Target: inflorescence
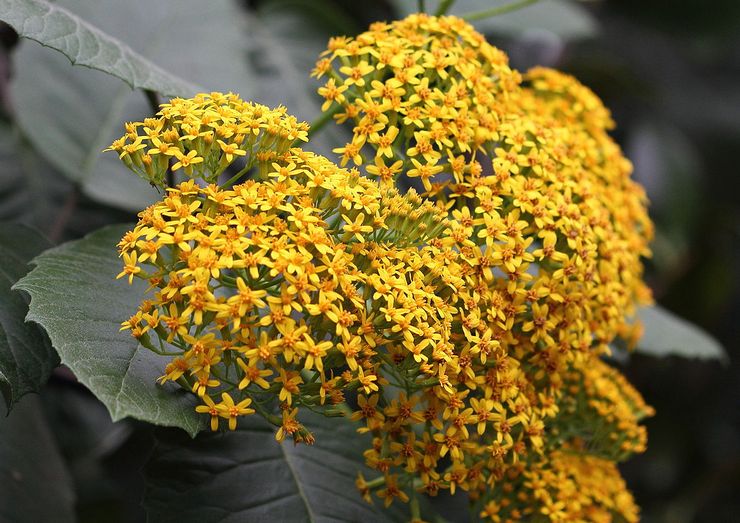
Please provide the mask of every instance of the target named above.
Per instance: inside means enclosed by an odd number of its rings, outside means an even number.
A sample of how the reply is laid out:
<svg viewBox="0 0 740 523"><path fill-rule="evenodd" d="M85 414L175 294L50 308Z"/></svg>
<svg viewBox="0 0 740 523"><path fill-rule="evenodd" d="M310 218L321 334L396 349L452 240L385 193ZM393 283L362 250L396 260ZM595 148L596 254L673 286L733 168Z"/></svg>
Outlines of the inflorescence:
<svg viewBox="0 0 740 523"><path fill-rule="evenodd" d="M239 418L256 412L277 427L276 438L311 443L314 435L299 421L303 410L353 418L373 438L365 462L381 474L375 479L358 478L357 486L369 500L374 493L387 504L414 494L464 489L488 521L508 521L533 516L584 521L636 520L639 513L614 464L645 448L646 434L639 421L653 412L617 370L603 361L615 339L633 343L640 327L630 322L636 305L649 300L639 257L647 255L652 231L643 190L630 179L631 166L607 132L614 125L598 97L571 77L542 67L522 75L509 68L506 56L459 18L415 15L394 23L378 23L356 38L333 38L313 74L328 78L319 91L339 123L353 122L352 141L337 149L342 167L292 145L307 138L308 126L285 113L216 92L164 104L156 117L126 126L126 134L111 146L129 167L155 185L164 186L168 168L190 179L166 190L164 198L141 213L139 223L118 244L125 264L120 276L148 281L151 294L124 325L143 346L171 358L159 381L175 381L197 395L214 431L223 423L233 430ZM420 185L402 195L396 187L400 178Z"/></svg>

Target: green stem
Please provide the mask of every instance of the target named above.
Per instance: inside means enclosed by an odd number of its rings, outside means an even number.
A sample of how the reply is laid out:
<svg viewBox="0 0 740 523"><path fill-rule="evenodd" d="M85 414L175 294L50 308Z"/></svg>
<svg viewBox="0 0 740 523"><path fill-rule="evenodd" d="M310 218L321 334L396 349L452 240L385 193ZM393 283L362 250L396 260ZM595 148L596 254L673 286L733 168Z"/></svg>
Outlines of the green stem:
<svg viewBox="0 0 740 523"><path fill-rule="evenodd" d="M238 385L234 382L230 380L229 380L223 375L222 374L218 368L212 368L211 371L212 375L216 377L219 380L229 385L233 388L237 388Z"/></svg>
<svg viewBox="0 0 740 523"><path fill-rule="evenodd" d="M235 175L223 184L221 186L222 189L230 188L233 184L246 174L252 166L251 160L246 166Z"/></svg>
<svg viewBox="0 0 740 523"><path fill-rule="evenodd" d="M462 18L467 21L476 21L500 15L520 9L540 1L538 0L519 0L514 2L490 9L463 15Z"/></svg>
<svg viewBox="0 0 740 523"><path fill-rule="evenodd" d="M183 388L188 391L192 391L192 384L190 380L184 375L182 375L175 381Z"/></svg>
<svg viewBox="0 0 740 523"><path fill-rule="evenodd" d="M421 520L421 512L418 498L414 490L410 503L410 509L411 515L413 520Z"/></svg>
<svg viewBox="0 0 740 523"><path fill-rule="evenodd" d="M445 15L452 6L454 4L455 0L442 0L435 14L435 16L441 16Z"/></svg>
<svg viewBox="0 0 740 523"><path fill-rule="evenodd" d="M384 485L386 481L385 476L381 476L366 482L367 488L372 489L380 487Z"/></svg>
<svg viewBox="0 0 740 523"><path fill-rule="evenodd" d="M425 0L418 0L417 5L418 3L418 12L423 13L426 11L425 4Z"/></svg>
<svg viewBox="0 0 740 523"><path fill-rule="evenodd" d="M257 414L258 414L271 424L279 428L282 424L282 420L281 417L270 413L248 392L250 391L244 390L245 394L252 400L250 407L254 408Z"/></svg>
<svg viewBox="0 0 740 523"><path fill-rule="evenodd" d="M333 116L337 114L344 107L340 104L336 104L336 105L327 111L323 112L317 119L310 123L310 128L308 134L310 138L317 134L319 130L323 128L328 122L332 120ZM297 140L293 142L292 146L295 147L300 144L301 140Z"/></svg>

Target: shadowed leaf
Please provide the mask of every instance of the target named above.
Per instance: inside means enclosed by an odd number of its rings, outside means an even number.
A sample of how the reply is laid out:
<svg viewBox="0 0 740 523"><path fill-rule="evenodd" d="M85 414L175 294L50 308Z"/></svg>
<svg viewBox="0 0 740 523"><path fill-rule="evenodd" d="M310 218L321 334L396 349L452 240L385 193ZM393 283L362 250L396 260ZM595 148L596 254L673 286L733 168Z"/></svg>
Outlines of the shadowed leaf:
<svg viewBox="0 0 740 523"><path fill-rule="evenodd" d="M24 322L29 307L23 295L11 290L12 285L28 272L28 265L32 258L50 246L49 242L35 230L19 224L0 223L0 391L3 395L8 409L22 396L30 392L37 392L46 382L52 371L59 364L59 359L41 330L36 325Z"/></svg>
<svg viewBox="0 0 740 523"><path fill-rule="evenodd" d="M641 307L637 315L644 325L644 333L638 344L637 351L654 356L669 356L673 355L694 358L728 360L724 349L720 343L702 329L679 317L662 307Z"/></svg>
<svg viewBox="0 0 740 523"><path fill-rule="evenodd" d="M114 421L128 416L159 425L179 427L194 435L202 428L202 420L194 411L195 397L174 385L158 386L155 379L162 374L167 360L140 346L128 333L119 331L120 323L133 313L143 297L146 284L140 280L129 286L126 280L114 280L121 267L115 246L128 227L124 225L104 228L80 240L67 243L45 252L32 261L37 266L14 286L31 295L28 319L39 323L47 332L63 363L72 370L80 382L87 386L107 407Z"/></svg>

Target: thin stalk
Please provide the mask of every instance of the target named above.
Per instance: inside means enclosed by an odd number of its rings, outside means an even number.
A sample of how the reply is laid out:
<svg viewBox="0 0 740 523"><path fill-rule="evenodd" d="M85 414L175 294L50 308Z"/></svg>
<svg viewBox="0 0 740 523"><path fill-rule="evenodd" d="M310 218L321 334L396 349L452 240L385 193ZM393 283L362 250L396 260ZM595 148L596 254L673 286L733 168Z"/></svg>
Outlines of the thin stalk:
<svg viewBox="0 0 740 523"><path fill-rule="evenodd" d="M310 123L310 128L308 134L309 138L314 136L320 130L330 121L332 120L333 116L337 114L344 107L340 104L338 104L329 110L322 113L317 119ZM292 145L294 147L298 146L302 140L295 140Z"/></svg>
<svg viewBox="0 0 740 523"><path fill-rule="evenodd" d="M470 13L462 16L463 19L470 22L484 19L500 15L517 10L538 2L540 0L519 0L514 2L493 8L477 12Z"/></svg>
<svg viewBox="0 0 740 523"><path fill-rule="evenodd" d="M414 489L412 497L410 501L410 509L412 520L416 521L421 520L421 512L418 498L415 490Z"/></svg>
<svg viewBox="0 0 740 523"><path fill-rule="evenodd" d="M435 16L442 16L446 14L452 6L454 4L455 0L442 0L435 14Z"/></svg>
<svg viewBox="0 0 740 523"><path fill-rule="evenodd" d="M425 4L425 0L418 0L417 2L418 8L418 12L423 13L426 11Z"/></svg>
<svg viewBox="0 0 740 523"><path fill-rule="evenodd" d="M221 186L222 189L226 189L230 187L235 183L248 172L248 170L253 166L250 164L244 168L223 184Z"/></svg>
<svg viewBox="0 0 740 523"><path fill-rule="evenodd" d="M279 427L282 425L282 418L267 411L252 395L249 391L245 390L247 396L252 399L250 406L255 409L256 413L263 417L267 421L273 425Z"/></svg>
<svg viewBox="0 0 740 523"><path fill-rule="evenodd" d="M384 485L386 481L385 476L381 476L366 482L366 484L367 488L372 489L380 487Z"/></svg>
<svg viewBox="0 0 740 523"><path fill-rule="evenodd" d="M236 174L220 186L225 189L230 187L243 176L247 174L254 166L254 154L252 153L249 160L243 168Z"/></svg>

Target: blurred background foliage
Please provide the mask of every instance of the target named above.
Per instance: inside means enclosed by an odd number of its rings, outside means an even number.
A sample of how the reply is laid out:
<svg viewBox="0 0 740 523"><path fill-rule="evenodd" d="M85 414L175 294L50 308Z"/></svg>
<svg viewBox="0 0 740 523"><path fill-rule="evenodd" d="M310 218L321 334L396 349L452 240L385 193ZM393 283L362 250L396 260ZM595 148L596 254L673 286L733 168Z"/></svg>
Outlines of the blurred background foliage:
<svg viewBox="0 0 740 523"><path fill-rule="evenodd" d="M649 449L622 468L648 522L734 521L740 511L740 331L740 205L737 158L740 151L740 3L733 1L606 0L587 2L544 0L520 11L475 23L491 42L507 51L515 68L522 70L538 64L565 70L592 88L612 111L618 126L614 134L635 165L635 177L647 188L657 232L646 275L660 304L712 332L729 351L729 366L713 361L631 355L625 372L658 412L648 423ZM121 177L98 152L119 132L121 121L145 116L149 106L144 95L99 72L69 67L64 58L31 42L19 42L7 25L0 32L3 51L0 57L0 219L33 224L56 243L79 237L106 224L135 220L133 211L157 195L128 175ZM169 70L207 88L232 90L267 105L286 104L291 112L309 121L319 115L320 101L308 73L330 35L359 33L373 21L397 18L416 9L416 0L251 0L231 5L221 1L208 18L189 17L185 2L103 2L77 1L61 2ZM24 397L13 416L0 421L2 434L27 434L29 444L43 449L58 445L65 463L53 463L54 480L75 485L59 496L65 506L55 507L57 520L132 522L145 519L139 504L145 488L138 474L154 444L151 426L131 421L112 424L104 408L60 368L40 397L46 420L38 416L38 397ZM325 155L341 141L341 130L328 127L311 144ZM461 14L492 6L489 0L458 0L452 13Z"/></svg>

